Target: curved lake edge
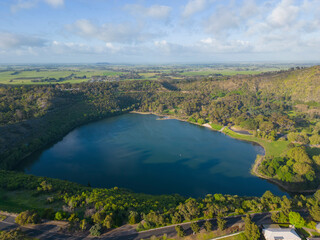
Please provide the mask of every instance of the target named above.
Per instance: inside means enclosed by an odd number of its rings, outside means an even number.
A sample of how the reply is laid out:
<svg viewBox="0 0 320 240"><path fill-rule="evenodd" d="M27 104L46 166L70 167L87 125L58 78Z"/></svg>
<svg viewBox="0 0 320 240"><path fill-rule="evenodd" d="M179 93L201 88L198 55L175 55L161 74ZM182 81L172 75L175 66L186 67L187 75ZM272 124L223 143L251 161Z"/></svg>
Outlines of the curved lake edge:
<svg viewBox="0 0 320 240"><path fill-rule="evenodd" d="M310 189L306 190L298 189L295 185L297 184L285 184L279 180L272 178L269 177L262 174L258 171L258 168L265 157L267 152L266 148L261 144L253 139L249 140L243 139L235 136L238 135L242 135L244 134L237 133L232 130L226 126L225 126L220 130L213 129L209 124L200 124L195 122L191 122L185 119L179 118L178 116L166 115L153 112L147 112L131 111L128 113L147 115L155 115L161 117L165 117L165 119L173 119L185 122L199 126L204 127L216 132L220 132L223 133L229 137L242 141L252 143L259 146L263 149L264 149L264 153L265 154L261 155L258 154L250 170L251 175L255 176L261 179L263 179L277 186L282 190L290 194L290 195L303 194L311 194L315 192L320 189ZM227 129L235 134L231 135L223 130L227 128Z"/></svg>
<svg viewBox="0 0 320 240"><path fill-rule="evenodd" d="M177 120L173 121L162 121L156 114L152 114L148 113L150 116L143 116L139 114L128 114L129 112L125 114L120 114L114 118L112 117L107 117L97 121L90 121L89 123L83 124L77 129L73 130L66 135L61 139L54 143L49 144L46 149L39 149L36 154L27 159L18 171L21 170L27 174L31 174L36 176L40 176L58 179L62 179L68 181L77 183L86 186L88 182L95 188L109 188L115 186L122 188L129 189L134 192L138 193L142 193L156 195L164 195L179 194L183 196L188 196L190 197L199 196L203 197L203 194L212 193L232 194L244 196L261 196L264 192L268 190L272 191L275 195L281 196L285 193L288 197L288 194L277 186L273 184L269 183L266 180L254 177L250 174L249 170L256 157L257 154L261 154L263 152L263 148L255 144L245 143L245 141L238 141L235 139L231 138L225 134L221 134L216 132L212 132L207 128L199 126L191 125L186 120L185 122ZM201 165L193 170L189 172L194 175L194 178L199 181L196 185L192 182L190 185L190 189L185 188L186 184L183 183L182 187L179 186L179 181L177 181L177 193L173 187L167 192L160 188L160 190L151 190L149 193L148 190L140 189L139 182L137 182L138 186L136 187L130 186L133 184L126 185L121 183L109 182L109 184L105 186L98 185L102 182L106 180L104 179L97 184L96 180L90 180L81 181L76 178L75 179L66 177L58 171L60 174L50 174L50 172L58 164L51 162L43 163L39 157L44 153L49 152L49 156L50 156L50 149L57 145L59 150L59 143L69 139L73 139L77 135L71 133L75 132L82 131L85 135L88 132L92 133L92 129L94 129L97 125L97 129L102 126L110 129L112 134L113 134L113 129L122 129L121 125L122 126L126 126L126 124L132 122L137 125L137 127L141 126L147 130L156 129L156 131L161 130L160 132L154 132L154 130L150 133L164 133L162 138L167 137L171 134L178 137L173 144L178 143L182 146L189 146L187 149L193 153L191 154L199 154L191 148L196 145L204 148L205 151L200 151L200 154L205 153L207 148L210 151L216 147L214 146L218 146L218 152L215 150L208 155L198 155L204 157L199 159L199 161L195 158L189 158ZM232 155L234 163L238 163L238 158L241 163L242 160L245 166L241 165L237 166L240 168L234 168L232 161L230 166L223 170L221 165L221 173L217 172L217 174L212 176L214 178L203 178L203 176L208 173L206 172L207 168L202 168L205 166L215 166L217 159L213 158L217 152L219 157L219 151L227 155L224 155L226 162L223 167L229 166L228 165L229 158L232 159ZM184 163L185 160L178 164L182 165L176 167L174 171L178 169L184 169L180 171L176 174L184 173L182 174L189 174L188 170L190 166ZM197 134L191 135L193 138L185 141L185 138L179 139L180 133L187 134L193 133L197 133ZM230 152L226 149L232 149L233 145L229 145L225 143L234 143L235 150L238 154L227 153ZM242 190L241 185L245 182L252 184L250 188L244 187ZM203 140L197 136L198 132L199 133L205 133ZM170 169L167 165L162 164L162 170ZM37 163L38 161L40 164L36 166L35 170L31 170L33 167L33 163ZM127 125L131 127L123 129L137 129L132 127L136 125ZM218 140L218 145L214 143L215 139L223 138L220 140ZM115 142L117 145L117 137L111 142ZM214 160L208 162L207 165L203 163L208 160ZM132 135L127 135L132 137L134 132L127 132ZM126 146L126 142L118 142ZM80 139L89 139L86 137L82 138L80 134ZM234 190L232 189L234 185L238 186ZM92 136L99 136L99 134L92 134ZM235 185L231 183L236 179ZM102 131L100 130L95 133L102 133ZM250 155L250 161L246 160ZM49 174L45 172L49 168ZM120 136L124 134L119 135L110 135L113 136ZM65 154L70 151L64 151L64 155ZM49 159L51 158L45 157L42 159ZM177 134L173 132L177 129ZM148 152L151 149L146 148ZM73 159L77 159L78 158L74 156ZM193 140L195 143L190 144ZM160 169L157 167L156 172ZM113 124L105 124L109 122ZM140 142L140 146L144 146ZM243 146L243 148L239 148L239 146ZM155 156L157 156L157 152L155 152ZM224 160L224 158L220 158L220 160ZM86 129L91 129L90 132ZM72 159L70 154L69 159ZM168 151L173 150L169 148ZM78 159L77 161L77 165L79 163ZM208 193L203 193L200 191L206 192ZM210 142L213 141L214 145ZM168 117L163 119L169 119ZM118 123L116 125L112 123ZM173 139L170 136L169 139ZM138 139L144 139L143 137ZM68 142L72 144L72 141ZM154 146L158 146L156 143ZM64 164L67 161L63 161ZM237 173L234 175L231 173ZM196 193L192 193L193 190ZM198 141L201 139L203 141ZM82 176L81 174L77 176ZM224 179L219 179L222 177ZM123 138L119 138L120 140ZM60 146L60 150L62 149ZM189 155L193 157L195 156ZM190 167L192 168L196 166ZM74 167L71 169L75 169ZM159 134L155 135L158 136ZM211 184L210 186L209 181ZM76 144L78 146L80 145ZM143 157L145 156L141 155Z"/></svg>

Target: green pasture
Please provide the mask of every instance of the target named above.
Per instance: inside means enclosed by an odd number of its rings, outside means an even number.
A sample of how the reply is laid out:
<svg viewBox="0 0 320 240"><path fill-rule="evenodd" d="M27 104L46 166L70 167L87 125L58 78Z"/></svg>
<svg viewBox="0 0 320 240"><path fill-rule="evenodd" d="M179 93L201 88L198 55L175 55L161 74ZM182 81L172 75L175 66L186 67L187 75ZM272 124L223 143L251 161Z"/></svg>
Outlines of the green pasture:
<svg viewBox="0 0 320 240"><path fill-rule="evenodd" d="M35 191L25 190L9 191L1 189L0 190L0 209L4 211L13 212L18 213L27 210L33 209L37 210L41 210L47 208L51 208L56 209L61 208L61 201L59 201L51 203L47 203L47 198L52 195L44 194L40 194Z"/></svg>
<svg viewBox="0 0 320 240"><path fill-rule="evenodd" d="M84 82L90 80L92 76L116 76L122 74L121 72L109 71L82 70L81 71L63 70L55 70L27 71L6 71L0 72L0 84L47 84L58 83L75 83ZM34 82L31 80L39 80L49 78L56 78L57 80L60 78L65 78L71 75L71 74L75 74L72 78L64 81L58 82L53 81L53 82ZM81 77L85 76L87 77L84 79L80 79L76 77Z"/></svg>
<svg viewBox="0 0 320 240"><path fill-rule="evenodd" d="M280 141L282 140L275 141L271 141L249 135L247 135L239 134L231 130L227 127L223 130L223 132L232 137L239 139L258 143L259 144L265 149L266 153L265 153L267 158L268 157L275 156L273 157L280 156L286 152L289 142L290 141Z"/></svg>

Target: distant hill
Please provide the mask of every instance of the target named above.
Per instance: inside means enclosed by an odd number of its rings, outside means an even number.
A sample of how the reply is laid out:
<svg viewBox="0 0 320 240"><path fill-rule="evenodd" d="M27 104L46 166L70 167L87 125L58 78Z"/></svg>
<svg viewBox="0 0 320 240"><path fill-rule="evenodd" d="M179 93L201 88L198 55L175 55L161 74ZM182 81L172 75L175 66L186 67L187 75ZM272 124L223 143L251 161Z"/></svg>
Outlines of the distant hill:
<svg viewBox="0 0 320 240"><path fill-rule="evenodd" d="M305 102L312 102L310 101L320 102L320 66L314 66L314 67L299 69L291 70L278 73L268 73L262 74L258 76L253 76L250 82L249 86L255 86L257 91L258 89L267 93L285 96L290 96L292 100L297 100Z"/></svg>

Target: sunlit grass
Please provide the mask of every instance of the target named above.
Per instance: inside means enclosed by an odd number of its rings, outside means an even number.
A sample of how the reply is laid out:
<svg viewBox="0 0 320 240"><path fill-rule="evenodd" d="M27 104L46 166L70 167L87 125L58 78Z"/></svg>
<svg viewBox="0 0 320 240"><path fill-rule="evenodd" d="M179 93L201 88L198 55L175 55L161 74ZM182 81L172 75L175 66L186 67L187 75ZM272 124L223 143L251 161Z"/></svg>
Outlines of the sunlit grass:
<svg viewBox="0 0 320 240"><path fill-rule="evenodd" d="M279 141L281 140L275 141L271 141L249 135L247 135L239 134L233 131L226 127L223 131L223 132L232 137L239 139L258 143L260 145L264 148L266 153L265 152L266 157L269 157L274 156L274 157L283 155L286 151L289 143L289 141Z"/></svg>

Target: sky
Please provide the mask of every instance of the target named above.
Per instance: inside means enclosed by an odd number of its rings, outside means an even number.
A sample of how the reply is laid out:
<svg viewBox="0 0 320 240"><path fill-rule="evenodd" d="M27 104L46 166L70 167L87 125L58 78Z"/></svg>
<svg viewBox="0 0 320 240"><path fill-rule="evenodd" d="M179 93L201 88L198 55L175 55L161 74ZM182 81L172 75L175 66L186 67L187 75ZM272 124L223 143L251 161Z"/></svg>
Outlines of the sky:
<svg viewBox="0 0 320 240"><path fill-rule="evenodd" d="M99 62L122 63L196 63L269 61L273 62L320 62L320 0L161 0L4 0L0 0L0 63L92 63Z"/></svg>

